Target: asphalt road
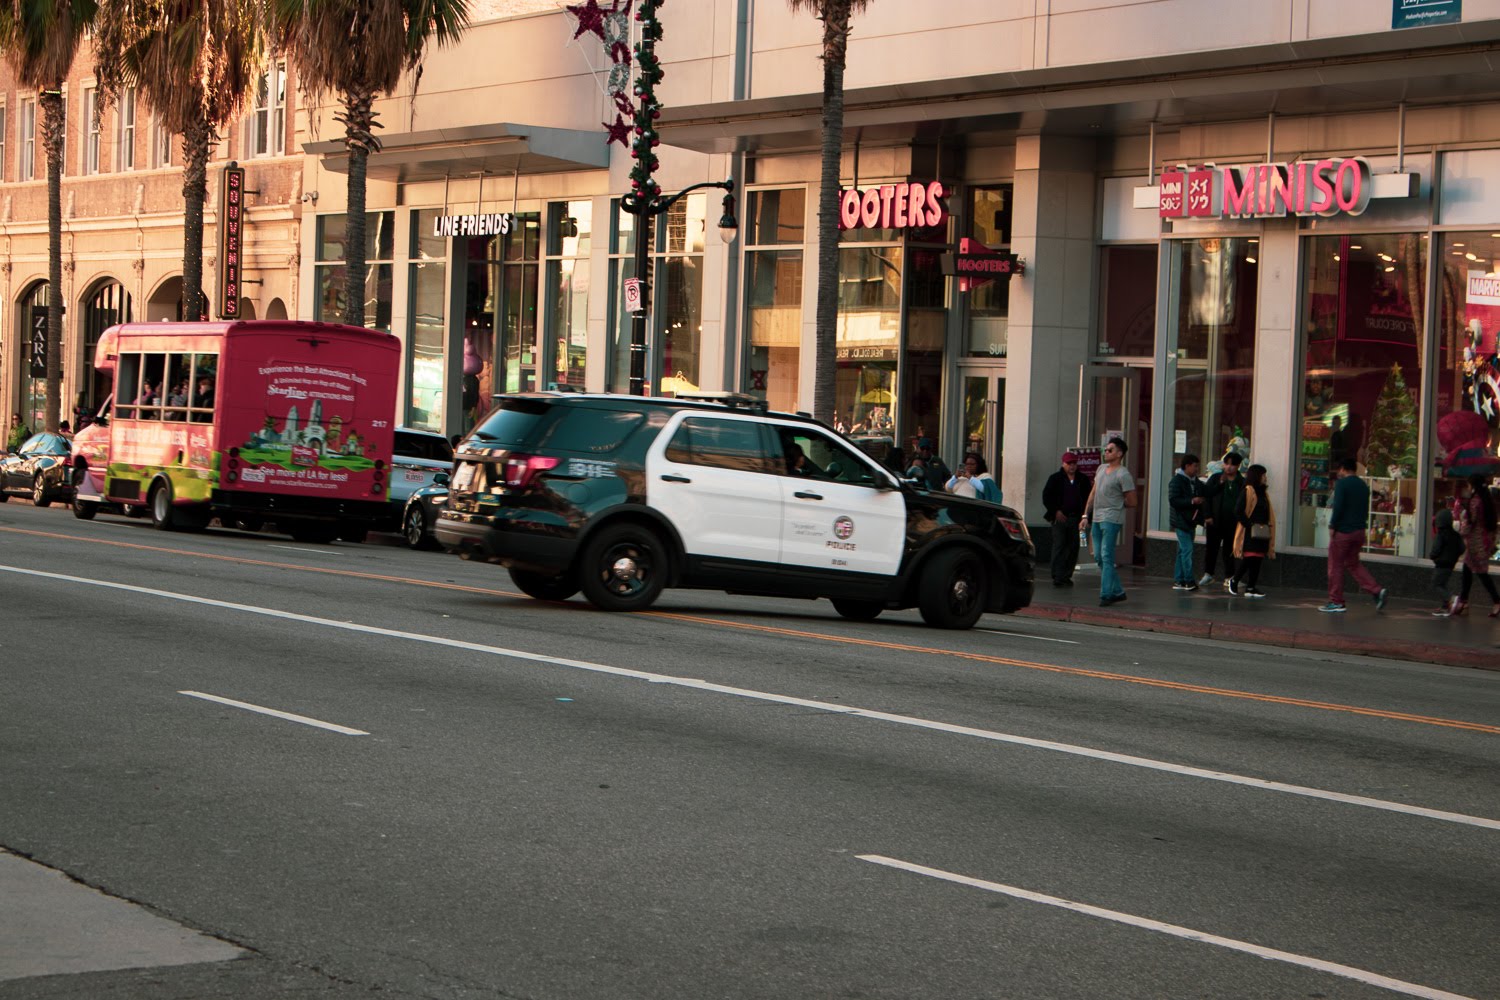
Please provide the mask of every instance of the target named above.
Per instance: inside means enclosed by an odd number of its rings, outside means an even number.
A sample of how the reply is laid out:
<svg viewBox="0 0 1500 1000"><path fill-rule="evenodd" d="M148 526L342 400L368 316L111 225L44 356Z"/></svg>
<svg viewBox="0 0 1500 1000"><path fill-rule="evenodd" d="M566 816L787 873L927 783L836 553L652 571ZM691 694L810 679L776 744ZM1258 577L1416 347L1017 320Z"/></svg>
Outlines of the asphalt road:
<svg viewBox="0 0 1500 1000"><path fill-rule="evenodd" d="M0 998L378 997L695 1000L710 998L1253 998L1500 997L1500 673L1181 639L993 616L967 634L927 630L911 612L857 625L819 604L670 591L652 613L625 617L521 598L502 569L380 542L309 547L272 534L166 534L107 514L90 523L14 501L1 507L0 847L241 950L235 958L77 972L46 948L22 947L0 899L0 955L25 971L0 980ZM86 952L108 936L83 925Z"/></svg>

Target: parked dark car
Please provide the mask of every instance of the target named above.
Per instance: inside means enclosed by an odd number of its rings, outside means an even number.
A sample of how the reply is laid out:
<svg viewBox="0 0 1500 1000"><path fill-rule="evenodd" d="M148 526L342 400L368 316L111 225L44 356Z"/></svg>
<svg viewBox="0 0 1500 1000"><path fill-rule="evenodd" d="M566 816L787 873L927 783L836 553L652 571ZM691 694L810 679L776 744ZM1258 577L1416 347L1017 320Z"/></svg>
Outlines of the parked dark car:
<svg viewBox="0 0 1500 1000"><path fill-rule="evenodd" d="M40 432L27 439L18 450L0 459L0 503L8 499L10 495L29 496L37 507L47 507L54 501L69 502L73 494L73 487L69 479L71 441L56 433Z"/></svg>
<svg viewBox="0 0 1500 1000"><path fill-rule="evenodd" d="M438 516L449 495L449 475L441 471L435 475L433 484L419 488L408 497L404 507L401 533L407 545L414 549L433 549L441 547L433 532Z"/></svg>
<svg viewBox="0 0 1500 1000"><path fill-rule="evenodd" d="M931 626L969 629L985 611L1003 613L1027 606L1032 599L1034 548L1019 513L1002 505L917 489L886 470L835 431L804 415L769 412L762 402L743 396L662 399L569 393L503 395L483 422L460 443L448 501L437 517L436 538L446 546L502 564L522 591L537 599L564 600L579 592L602 610L630 611L648 608L665 587L712 589L738 594L830 599L840 616L871 620L886 610L916 607Z"/></svg>

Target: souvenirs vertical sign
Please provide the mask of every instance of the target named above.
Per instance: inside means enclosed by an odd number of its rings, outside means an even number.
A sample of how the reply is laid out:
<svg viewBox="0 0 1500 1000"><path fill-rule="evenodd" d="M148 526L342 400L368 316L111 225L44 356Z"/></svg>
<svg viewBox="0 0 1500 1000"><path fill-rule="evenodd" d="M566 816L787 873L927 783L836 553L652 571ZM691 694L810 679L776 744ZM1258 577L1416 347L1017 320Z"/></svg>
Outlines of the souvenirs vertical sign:
<svg viewBox="0 0 1500 1000"><path fill-rule="evenodd" d="M218 315L227 320L239 319L242 281L242 246L245 170L232 163L224 169L220 190L219 221Z"/></svg>

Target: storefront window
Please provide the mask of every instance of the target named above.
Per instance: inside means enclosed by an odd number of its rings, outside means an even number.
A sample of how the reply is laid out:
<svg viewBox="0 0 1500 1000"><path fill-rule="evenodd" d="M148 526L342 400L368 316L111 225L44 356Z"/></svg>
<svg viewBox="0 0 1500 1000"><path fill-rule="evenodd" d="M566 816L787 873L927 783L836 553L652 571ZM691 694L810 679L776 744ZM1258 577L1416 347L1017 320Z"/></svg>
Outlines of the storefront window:
<svg viewBox="0 0 1500 1000"><path fill-rule="evenodd" d="M1497 356L1497 334L1500 330L1500 233L1488 232L1448 233L1442 237L1442 267L1435 389L1433 457L1435 462L1431 510L1435 511L1452 502L1459 479L1475 472L1492 477L1500 466L1500 360Z"/></svg>
<svg viewBox="0 0 1500 1000"><path fill-rule="evenodd" d="M504 236L500 272L503 316L501 320L502 341L502 384L494 390L508 393L533 391L541 387L538 383L538 324L537 299L539 287L540 217L538 213L528 213L517 216L510 233ZM484 396L486 403L488 395L481 384L476 387L476 393Z"/></svg>
<svg viewBox="0 0 1500 1000"><path fill-rule="evenodd" d="M1106 246L1101 249L1099 339L1096 352L1101 356L1148 357L1154 356L1156 316L1158 250L1155 244Z"/></svg>
<svg viewBox="0 0 1500 1000"><path fill-rule="evenodd" d="M703 265L707 219L707 197L693 193L673 204L664 215L656 216L652 246L651 325L648 329L648 391L669 394L699 390L702 323ZM629 391L632 318L624 309L623 282L634 273L634 217L614 203L615 224L611 266L614 303L613 347L609 381L612 391Z"/></svg>
<svg viewBox="0 0 1500 1000"><path fill-rule="evenodd" d="M746 390L768 401L773 409L793 410L797 409L801 339L806 193L803 189L751 191L746 196L745 254L746 324L750 349Z"/></svg>
<svg viewBox="0 0 1500 1000"><path fill-rule="evenodd" d="M394 242L394 212L371 212L366 215L366 273L365 327L390 330ZM347 217L343 214L318 216L318 233L315 269L317 293L314 303L314 319L330 322L343 322L345 314L345 244Z"/></svg>
<svg viewBox="0 0 1500 1000"><path fill-rule="evenodd" d="M437 432L442 432L446 361L447 237L432 236L433 220L442 213L437 209L421 209L412 214L410 281L410 303L411 329L408 341L408 391L404 421L409 426Z"/></svg>
<svg viewBox="0 0 1500 1000"><path fill-rule="evenodd" d="M835 413L836 425L849 434L892 432L897 402L896 375L900 353L901 305L904 253L900 245L845 245L840 248L839 309L836 337L837 372Z"/></svg>
<svg viewBox="0 0 1500 1000"><path fill-rule="evenodd" d="M1008 314L1010 283L1009 278L1004 277L972 287L966 294L968 322L965 353L970 357L1006 357L1008 350ZM971 192L971 237L987 248L997 251L1010 251L1012 204L1012 185L976 188Z"/></svg>
<svg viewBox="0 0 1500 1000"><path fill-rule="evenodd" d="M1326 547L1333 471L1342 458L1352 457L1372 490L1366 551L1416 557L1428 533L1417 524L1418 460L1426 290L1427 235L1412 233L1307 237L1305 241L1301 323L1304 349L1298 501L1292 536L1295 544Z"/></svg>
<svg viewBox="0 0 1500 1000"><path fill-rule="evenodd" d="M1220 470L1222 455L1233 449L1249 463L1254 460L1251 427L1258 288L1258 241L1251 237L1175 240L1170 242L1172 321L1166 333L1166 369L1168 377L1164 412L1169 416L1171 462L1156 463L1164 484L1173 474L1183 453L1200 455L1206 475ZM1157 492L1164 502L1165 487Z"/></svg>
<svg viewBox="0 0 1500 1000"><path fill-rule="evenodd" d="M634 275L635 216L620 209L618 201L613 201L612 206L610 273L610 362L607 375L607 388L609 392L624 393L629 391L631 360L632 315L625 310L624 281Z"/></svg>
<svg viewBox="0 0 1500 1000"><path fill-rule="evenodd" d="M548 373L545 380L548 386L570 386L581 390L585 387L592 232L592 201L554 202L549 209L549 237L547 270L550 308L550 321L543 361Z"/></svg>
<svg viewBox="0 0 1500 1000"><path fill-rule="evenodd" d="M131 297L119 282L111 280L98 286L85 307L83 324L84 340L83 372L84 376L78 395L74 418L74 428L81 428L98 410L113 388L110 373L97 371L94 367L96 351L100 337L105 330L114 325L132 321Z"/></svg>

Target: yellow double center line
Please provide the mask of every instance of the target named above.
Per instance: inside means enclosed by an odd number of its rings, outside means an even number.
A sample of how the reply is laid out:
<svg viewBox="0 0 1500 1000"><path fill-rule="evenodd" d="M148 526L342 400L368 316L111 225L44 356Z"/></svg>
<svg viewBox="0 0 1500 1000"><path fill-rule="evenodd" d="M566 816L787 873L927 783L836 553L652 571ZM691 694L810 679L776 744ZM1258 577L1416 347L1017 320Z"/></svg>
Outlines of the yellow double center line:
<svg viewBox="0 0 1500 1000"><path fill-rule="evenodd" d="M640 613L652 617L802 639L910 653L963 659L979 663L1002 665L1099 680L1127 683L1176 691L1349 714L1500 735L1500 726L1357 706L1193 684L1079 667L1071 667L992 655L831 634L664 611L649 611ZM0 531L33 536L242 564L505 597L525 597L510 591L405 577L248 558L11 527L0 527Z"/></svg>

